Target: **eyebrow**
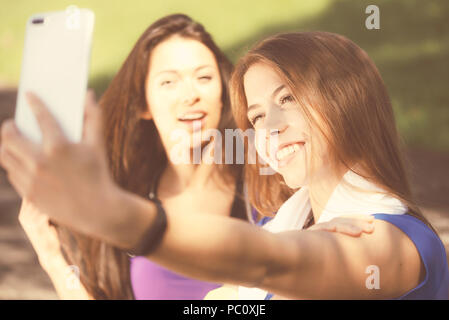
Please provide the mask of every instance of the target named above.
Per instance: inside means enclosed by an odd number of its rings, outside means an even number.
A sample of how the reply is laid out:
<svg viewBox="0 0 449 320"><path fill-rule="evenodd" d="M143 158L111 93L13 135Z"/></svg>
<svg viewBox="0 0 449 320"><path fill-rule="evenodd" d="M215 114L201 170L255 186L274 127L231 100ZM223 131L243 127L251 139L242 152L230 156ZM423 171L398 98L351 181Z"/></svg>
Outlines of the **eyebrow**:
<svg viewBox="0 0 449 320"><path fill-rule="evenodd" d="M283 84L281 85L275 89L271 95L272 98L278 94L279 92L280 91L285 88L285 85ZM260 105L258 104L252 104L252 105L248 107L247 112L247 113L252 109L260 107Z"/></svg>
<svg viewBox="0 0 449 320"><path fill-rule="evenodd" d="M163 73L173 73L177 74L178 72L177 70L173 70L169 69L171 70L163 70L157 73L155 76L157 76ZM201 69L210 67L213 68L213 66L211 65L202 65L194 69L194 72L196 72L200 70Z"/></svg>

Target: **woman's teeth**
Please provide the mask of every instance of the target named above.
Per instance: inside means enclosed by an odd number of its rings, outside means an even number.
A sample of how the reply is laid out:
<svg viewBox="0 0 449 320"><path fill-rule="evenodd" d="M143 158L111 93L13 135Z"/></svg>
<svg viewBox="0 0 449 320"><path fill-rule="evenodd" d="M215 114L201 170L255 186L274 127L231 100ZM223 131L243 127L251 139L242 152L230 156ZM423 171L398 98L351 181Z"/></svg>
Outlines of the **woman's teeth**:
<svg viewBox="0 0 449 320"><path fill-rule="evenodd" d="M277 150L276 157L279 162L280 161L292 154L300 150L300 145L297 143L290 145L284 147L278 151Z"/></svg>
<svg viewBox="0 0 449 320"><path fill-rule="evenodd" d="M202 119L205 115L204 113L198 112L199 113L194 113L186 114L182 117L178 119L181 121L187 121L198 120Z"/></svg>

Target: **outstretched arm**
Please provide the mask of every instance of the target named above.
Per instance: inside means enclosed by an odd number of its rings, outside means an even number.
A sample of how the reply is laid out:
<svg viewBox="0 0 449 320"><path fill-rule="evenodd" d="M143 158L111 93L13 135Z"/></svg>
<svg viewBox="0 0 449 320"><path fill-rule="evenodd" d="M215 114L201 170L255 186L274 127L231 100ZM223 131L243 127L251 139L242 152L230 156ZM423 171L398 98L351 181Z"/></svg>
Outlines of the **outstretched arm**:
<svg viewBox="0 0 449 320"><path fill-rule="evenodd" d="M289 298L345 299L358 298L390 298L397 297L417 286L423 277L422 273L424 269L417 250L412 241L401 231L391 224L380 220L374 220L374 231L356 238L342 234L316 230L294 231L274 234L252 225L227 217L201 214L185 213L167 212L168 228L159 248L148 258L174 271L203 280L262 288L275 294ZM148 203L143 199L125 196L124 200L127 204L130 215L137 212L149 212ZM375 266L379 272L379 288L373 288L368 285L371 267ZM131 244L122 243L123 247L131 247Z"/></svg>
<svg viewBox="0 0 449 320"><path fill-rule="evenodd" d="M417 285L422 267L418 252L408 237L393 226L385 222L376 221L374 233L355 239L341 234L318 231L298 231L274 234L236 219L189 212L189 208L172 208L167 212L168 228L160 246L149 258L158 263L182 274L204 280L259 287L276 294L292 298L389 298L397 296ZM99 109L87 105L89 131L81 144L74 144L67 141L57 123L42 103L34 100L33 107L43 134L43 146L36 145L21 136L13 122L7 121L2 128L1 164L7 170L9 179L21 196L28 199L57 222L125 249L133 248L155 219L156 209L154 204L119 188L112 180L109 174L103 143ZM379 289L375 291L366 288L366 267L376 264L381 272Z"/></svg>

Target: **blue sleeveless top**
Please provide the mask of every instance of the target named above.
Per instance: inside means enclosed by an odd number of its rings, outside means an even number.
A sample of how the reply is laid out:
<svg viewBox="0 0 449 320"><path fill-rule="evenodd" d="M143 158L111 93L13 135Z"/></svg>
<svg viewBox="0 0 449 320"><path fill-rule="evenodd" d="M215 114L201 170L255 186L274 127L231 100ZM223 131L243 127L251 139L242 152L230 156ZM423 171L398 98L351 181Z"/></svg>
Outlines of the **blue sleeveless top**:
<svg viewBox="0 0 449 320"><path fill-rule="evenodd" d="M405 233L412 241L415 245L424 264L426 273L424 280L418 286L396 299L403 300L434 300L449 299L449 271L445 248L439 237L422 221L408 214L399 215L387 214L373 214L375 219L384 220L394 225ZM264 217L256 224L262 225L272 219L268 217ZM265 300L271 299L274 294L268 293Z"/></svg>
<svg viewBox="0 0 449 320"><path fill-rule="evenodd" d="M449 273L447 259L444 245L438 236L422 221L408 214L401 215L381 214L372 215L377 219L386 221L394 225L404 232L412 241L415 245L420 255L425 268L426 274L424 280L416 287L396 299L406 299L410 300L423 299L436 299L440 300L449 298Z"/></svg>

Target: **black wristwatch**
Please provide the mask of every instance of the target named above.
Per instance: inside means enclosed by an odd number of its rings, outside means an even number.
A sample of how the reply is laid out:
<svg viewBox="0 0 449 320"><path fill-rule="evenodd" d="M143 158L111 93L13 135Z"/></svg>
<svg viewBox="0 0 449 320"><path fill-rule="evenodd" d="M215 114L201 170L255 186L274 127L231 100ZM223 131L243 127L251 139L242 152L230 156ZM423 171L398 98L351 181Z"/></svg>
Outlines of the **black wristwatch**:
<svg viewBox="0 0 449 320"><path fill-rule="evenodd" d="M167 220L166 213L159 199L158 200L151 191L149 195L149 200L153 202L157 208L157 214L154 223L146 230L141 239L138 245L134 248L128 251L128 255L133 256L146 256L150 254L157 248L160 243L167 228Z"/></svg>

